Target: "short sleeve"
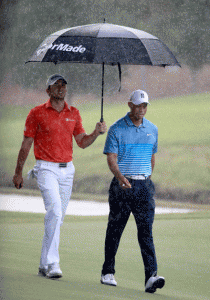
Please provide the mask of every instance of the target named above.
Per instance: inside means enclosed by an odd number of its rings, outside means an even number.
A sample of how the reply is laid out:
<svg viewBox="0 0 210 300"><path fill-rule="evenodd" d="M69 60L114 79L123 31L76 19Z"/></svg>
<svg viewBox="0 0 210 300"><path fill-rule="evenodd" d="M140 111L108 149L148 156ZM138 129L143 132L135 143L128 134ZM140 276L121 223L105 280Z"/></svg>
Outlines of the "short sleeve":
<svg viewBox="0 0 210 300"><path fill-rule="evenodd" d="M110 153L114 153L118 154L119 144L119 143L114 130L113 128L110 128L108 132L106 140L104 149L103 153L105 154Z"/></svg>
<svg viewBox="0 0 210 300"><path fill-rule="evenodd" d="M35 117L35 115L33 109L29 112L29 113L26 119L24 131L24 136L30 137L34 138L35 137L38 125L37 120Z"/></svg>
<svg viewBox="0 0 210 300"><path fill-rule="evenodd" d="M79 134L86 133L84 128L82 124L82 119L80 114L78 110L77 111L77 115L75 127L74 126L73 136L77 136Z"/></svg>
<svg viewBox="0 0 210 300"><path fill-rule="evenodd" d="M153 146L152 154L153 154L157 153L158 149L158 130L156 127L156 140L154 145Z"/></svg>

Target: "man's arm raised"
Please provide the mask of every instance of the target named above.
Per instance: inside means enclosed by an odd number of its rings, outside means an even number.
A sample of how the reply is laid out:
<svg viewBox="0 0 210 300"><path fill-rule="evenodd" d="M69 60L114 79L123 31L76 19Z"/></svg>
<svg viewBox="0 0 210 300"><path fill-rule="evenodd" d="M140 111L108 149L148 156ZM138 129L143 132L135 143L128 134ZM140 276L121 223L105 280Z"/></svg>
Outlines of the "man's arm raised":
<svg viewBox="0 0 210 300"><path fill-rule="evenodd" d="M75 137L76 142L79 147L84 149L91 145L96 139L98 136L106 132L107 130L106 123L104 122L98 122L96 125L95 129L90 135L84 134L86 133L79 134L76 136Z"/></svg>

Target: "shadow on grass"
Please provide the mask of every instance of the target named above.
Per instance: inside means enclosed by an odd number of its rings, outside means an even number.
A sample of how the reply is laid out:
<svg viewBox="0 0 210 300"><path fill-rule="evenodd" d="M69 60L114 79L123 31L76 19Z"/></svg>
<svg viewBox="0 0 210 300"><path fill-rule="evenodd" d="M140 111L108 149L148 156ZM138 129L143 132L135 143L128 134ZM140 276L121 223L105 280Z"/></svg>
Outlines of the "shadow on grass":
<svg viewBox="0 0 210 300"><path fill-rule="evenodd" d="M56 289L63 290L67 293L69 298L74 300L83 298L86 299L142 299L146 300L147 299L159 299L168 300L166 299L174 300L181 299L175 296L171 296L164 295L164 289L159 289L153 294L145 293L143 284L139 289L119 286L121 285L119 283L117 287L102 285L100 281L96 282L79 281L74 280L67 280L64 278L57 280L52 280L44 278L40 278L36 279L37 285L39 280L46 280L46 285L49 287L55 284Z"/></svg>

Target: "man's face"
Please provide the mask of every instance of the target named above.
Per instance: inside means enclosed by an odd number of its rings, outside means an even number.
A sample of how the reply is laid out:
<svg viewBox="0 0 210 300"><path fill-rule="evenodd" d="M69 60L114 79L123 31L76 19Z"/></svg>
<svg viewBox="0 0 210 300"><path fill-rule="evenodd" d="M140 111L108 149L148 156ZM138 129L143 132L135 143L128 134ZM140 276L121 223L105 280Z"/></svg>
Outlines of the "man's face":
<svg viewBox="0 0 210 300"><path fill-rule="evenodd" d="M65 82L62 80L57 80L54 84L50 86L49 93L48 93L50 97L51 97L57 100L64 100L65 96L66 96L67 90Z"/></svg>
<svg viewBox="0 0 210 300"><path fill-rule="evenodd" d="M145 115L147 111L147 103L143 103L139 105L134 105L133 103L129 102L128 101L128 105L130 108L130 117L132 117L135 121L142 120Z"/></svg>

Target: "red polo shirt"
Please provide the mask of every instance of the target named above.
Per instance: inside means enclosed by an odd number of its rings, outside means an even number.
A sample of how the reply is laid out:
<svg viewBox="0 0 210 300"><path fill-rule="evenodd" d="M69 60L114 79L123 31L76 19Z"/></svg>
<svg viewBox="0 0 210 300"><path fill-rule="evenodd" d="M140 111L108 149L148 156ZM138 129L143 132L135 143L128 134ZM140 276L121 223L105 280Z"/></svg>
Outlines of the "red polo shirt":
<svg viewBox="0 0 210 300"><path fill-rule="evenodd" d="M43 160L53 162L68 162L72 161L73 147L73 136L83 133L86 133L82 125L82 120L79 112L80 111L70 105L69 108L66 102L64 108L60 113L55 110L52 106L49 99L47 102L32 109L27 117L25 125L24 136L30 137L34 138L34 155L37 160Z"/></svg>

